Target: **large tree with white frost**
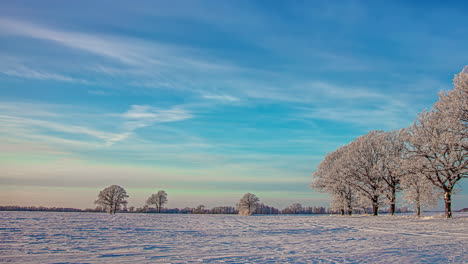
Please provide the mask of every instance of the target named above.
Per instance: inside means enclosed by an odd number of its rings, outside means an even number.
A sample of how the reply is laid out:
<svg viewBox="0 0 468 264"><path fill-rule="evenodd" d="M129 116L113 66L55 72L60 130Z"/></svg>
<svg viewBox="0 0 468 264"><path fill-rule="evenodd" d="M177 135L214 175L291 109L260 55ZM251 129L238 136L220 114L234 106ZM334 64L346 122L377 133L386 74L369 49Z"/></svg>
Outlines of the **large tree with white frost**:
<svg viewBox="0 0 468 264"><path fill-rule="evenodd" d="M467 140L468 136L468 66L465 66L462 72L456 75L453 81L454 85L454 89L439 94L439 99L434 106L435 109L442 114L444 121L450 129L453 132L461 135L464 140Z"/></svg>
<svg viewBox="0 0 468 264"><path fill-rule="evenodd" d="M442 191L444 192L445 208L445 213L446 217L452 217L451 198L456 185L462 178L468 178L468 67L465 67L463 71L454 77L454 89L440 94L439 99L431 110L421 113L414 124L408 129L409 133L408 140L409 157L414 171L423 175L433 184Z"/></svg>
<svg viewBox="0 0 468 264"><path fill-rule="evenodd" d="M454 133L451 125L441 112L435 110L431 110L420 114L417 120L408 130L408 147L410 167L413 173L418 173L424 175L431 183L444 192L445 208L445 214L448 218L452 216L451 199L452 194L458 181L468 177L468 160L467 139L460 133Z"/></svg>
<svg viewBox="0 0 468 264"><path fill-rule="evenodd" d="M431 208L437 206L437 202L440 194L440 190L425 177L425 175L418 172L414 173L409 173L405 175L401 179L401 183L403 194L402 196L405 201L416 209L416 214L418 217L421 216L423 206L424 207L429 207Z"/></svg>
<svg viewBox="0 0 468 264"><path fill-rule="evenodd" d="M240 215L252 215L255 211L256 207L257 207L259 202L259 198L254 194L250 193L247 193L243 195L238 204L238 210Z"/></svg>
<svg viewBox="0 0 468 264"><path fill-rule="evenodd" d="M345 157L345 153L348 149L348 146L343 146L332 152L327 154L322 162L318 166L317 170L313 174L313 180L310 187L330 194L332 200L331 204L333 209L340 211L341 215L344 215L346 211L351 216L355 202L355 191L349 183L346 177L349 171L347 168L347 163L343 160Z"/></svg>
<svg viewBox="0 0 468 264"><path fill-rule="evenodd" d="M406 151L404 138L405 134L403 130L396 130L398 131L385 132L378 135L376 139L380 144L380 156L377 170L385 184L384 185L384 191L390 205L390 214L394 215L396 208L396 195L400 188L401 178L408 173L403 167L404 158Z"/></svg>
<svg viewBox="0 0 468 264"><path fill-rule="evenodd" d="M385 182L383 178L383 173L378 170L382 169L381 163L383 158L383 155L380 141L382 138L383 131L372 131L367 134L358 138L349 144L349 146L345 154L344 160L346 164L345 166L348 170L347 177L346 175L347 182L372 204L373 214L374 216L378 215L379 206L383 203L382 198L385 188Z"/></svg>
<svg viewBox="0 0 468 264"><path fill-rule="evenodd" d="M126 192L125 189L117 185L113 185L103 189L98 195L98 199L94 203L101 206L105 210L109 212L110 214L114 214L121 209L122 206L126 206L127 202L125 199L129 197Z"/></svg>

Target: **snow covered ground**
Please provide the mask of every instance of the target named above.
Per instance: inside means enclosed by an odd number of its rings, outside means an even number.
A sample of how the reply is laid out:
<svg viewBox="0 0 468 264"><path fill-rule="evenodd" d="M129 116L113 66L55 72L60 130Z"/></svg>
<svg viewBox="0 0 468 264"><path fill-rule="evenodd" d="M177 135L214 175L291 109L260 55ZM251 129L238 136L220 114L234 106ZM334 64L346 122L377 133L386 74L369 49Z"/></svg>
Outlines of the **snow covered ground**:
<svg viewBox="0 0 468 264"><path fill-rule="evenodd" d="M397 217L385 216L374 217L368 216L343 217L339 216L259 216L245 217L233 215L168 215L146 214L121 214L113 215L94 213L16 212L0 212L0 262L33 263L202 263L330 263L338 262L358 263L468 263L468 214L455 214L455 219L445 219L438 216L421 218L402 216Z"/></svg>

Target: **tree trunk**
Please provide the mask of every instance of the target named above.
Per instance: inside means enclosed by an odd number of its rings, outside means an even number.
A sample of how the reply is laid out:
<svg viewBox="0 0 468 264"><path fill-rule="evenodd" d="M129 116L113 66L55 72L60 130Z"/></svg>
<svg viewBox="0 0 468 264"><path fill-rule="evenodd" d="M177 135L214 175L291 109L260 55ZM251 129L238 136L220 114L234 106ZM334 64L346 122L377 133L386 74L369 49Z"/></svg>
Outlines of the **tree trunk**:
<svg viewBox="0 0 468 264"><path fill-rule="evenodd" d="M448 191L446 191L444 195L445 205L445 215L447 218L451 218L452 217L451 200L451 193Z"/></svg>
<svg viewBox="0 0 468 264"><path fill-rule="evenodd" d="M373 209L372 207L373 216L377 216L378 214L378 205L375 203L373 203Z"/></svg>
<svg viewBox="0 0 468 264"><path fill-rule="evenodd" d="M348 202L347 206L348 210L348 215L352 215L353 208L352 205L352 199L351 201L352 197L350 195L348 198Z"/></svg>
<svg viewBox="0 0 468 264"><path fill-rule="evenodd" d="M372 207L373 216L377 216L378 214L378 198L379 198L377 195L373 197L372 202L373 202L372 205L373 209Z"/></svg>
<svg viewBox="0 0 468 264"><path fill-rule="evenodd" d="M390 214L393 215L395 214L395 208L396 210L395 205L396 195L396 189L394 188L393 187L391 191L390 208Z"/></svg>
<svg viewBox="0 0 468 264"><path fill-rule="evenodd" d="M419 195L416 201L416 207L417 213L417 217L420 217L421 215L421 203L419 197Z"/></svg>

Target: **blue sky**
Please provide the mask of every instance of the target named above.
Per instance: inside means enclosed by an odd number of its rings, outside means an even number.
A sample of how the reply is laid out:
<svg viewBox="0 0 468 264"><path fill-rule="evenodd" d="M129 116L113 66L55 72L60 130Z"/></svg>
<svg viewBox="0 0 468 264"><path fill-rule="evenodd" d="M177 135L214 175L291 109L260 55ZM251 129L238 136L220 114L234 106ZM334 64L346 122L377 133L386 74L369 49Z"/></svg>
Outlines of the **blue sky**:
<svg viewBox="0 0 468 264"><path fill-rule="evenodd" d="M140 206L151 193L163 188L169 192L169 207L233 205L244 192L255 192L264 203L282 207L296 201L307 205L327 205L328 197L308 189L312 173L325 154L373 129L392 130L410 125L417 113L433 104L439 91L450 89L453 76L467 64L468 50L467 8L461 2L357 1L142 1L137 3L128 1L2 1L0 7L0 200L5 204L90 207L99 190L111 184L123 185L130 194L130 204ZM465 190L455 195L455 208L468 207Z"/></svg>

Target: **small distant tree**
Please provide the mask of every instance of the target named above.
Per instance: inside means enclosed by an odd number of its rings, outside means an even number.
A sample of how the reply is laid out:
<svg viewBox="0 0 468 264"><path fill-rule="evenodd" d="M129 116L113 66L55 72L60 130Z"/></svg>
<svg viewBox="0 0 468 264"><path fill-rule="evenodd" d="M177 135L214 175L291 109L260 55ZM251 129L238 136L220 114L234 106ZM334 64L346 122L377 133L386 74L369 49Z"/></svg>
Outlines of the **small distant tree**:
<svg viewBox="0 0 468 264"><path fill-rule="evenodd" d="M246 193L240 200L238 206L239 214L242 215L252 215L254 212L259 202L259 198L254 194L250 193Z"/></svg>
<svg viewBox="0 0 468 264"><path fill-rule="evenodd" d="M207 210L205 209L205 205L200 205L198 206L192 210L192 213L195 214L205 214Z"/></svg>
<svg viewBox="0 0 468 264"><path fill-rule="evenodd" d="M125 189L117 185L113 185L103 189L98 195L98 199L94 203L98 205L103 209L111 214L114 214L121 209L122 206L126 206L127 202L125 199L129 197L126 192Z"/></svg>
<svg viewBox="0 0 468 264"><path fill-rule="evenodd" d="M282 213L285 214L299 214L303 212L303 208L301 204L299 203L294 203L284 209Z"/></svg>
<svg viewBox="0 0 468 264"><path fill-rule="evenodd" d="M157 194L152 194L147 200L145 204L149 206L154 205L158 213L160 213L163 207L168 201L167 194L164 190L161 190L156 193Z"/></svg>

